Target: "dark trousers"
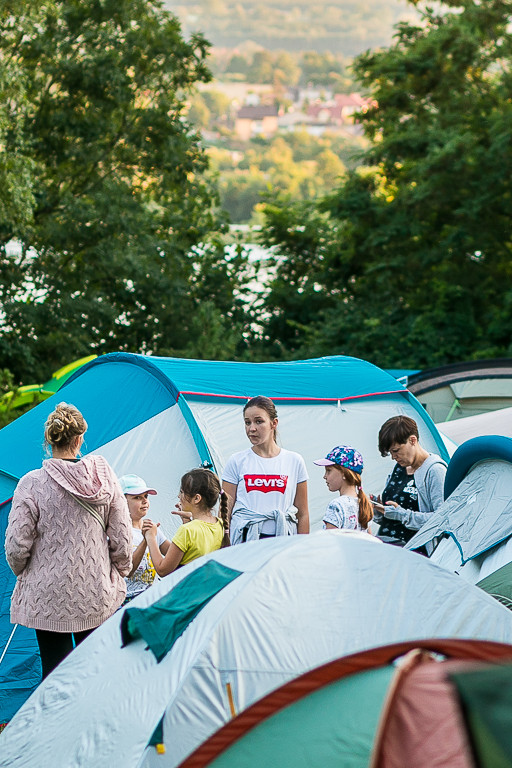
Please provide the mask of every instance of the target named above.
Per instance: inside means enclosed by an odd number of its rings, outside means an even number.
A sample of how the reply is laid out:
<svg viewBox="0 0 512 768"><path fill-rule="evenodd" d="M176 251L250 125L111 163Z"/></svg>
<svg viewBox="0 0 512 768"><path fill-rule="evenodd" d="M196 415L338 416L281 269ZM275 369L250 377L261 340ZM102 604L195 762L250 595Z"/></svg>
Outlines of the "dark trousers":
<svg viewBox="0 0 512 768"><path fill-rule="evenodd" d="M243 543L247 541L248 529L246 526L242 531L242 541ZM275 534L268 534L260 533L259 538L259 539L270 538L275 538Z"/></svg>
<svg viewBox="0 0 512 768"><path fill-rule="evenodd" d="M72 651L74 647L81 643L94 629L79 632L71 633L65 633L41 630L35 630L40 652L42 667L42 679L46 678L55 667Z"/></svg>

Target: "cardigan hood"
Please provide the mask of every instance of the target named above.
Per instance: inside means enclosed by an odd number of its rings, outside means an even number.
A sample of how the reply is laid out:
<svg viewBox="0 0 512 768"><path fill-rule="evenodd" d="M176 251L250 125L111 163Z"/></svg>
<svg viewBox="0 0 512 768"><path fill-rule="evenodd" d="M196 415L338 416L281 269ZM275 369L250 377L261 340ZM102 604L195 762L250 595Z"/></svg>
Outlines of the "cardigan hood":
<svg viewBox="0 0 512 768"><path fill-rule="evenodd" d="M107 503L112 496L114 488L111 470L103 457L95 455L89 455L75 462L52 458L43 461L43 469L57 483L65 490L92 504L100 504Z"/></svg>

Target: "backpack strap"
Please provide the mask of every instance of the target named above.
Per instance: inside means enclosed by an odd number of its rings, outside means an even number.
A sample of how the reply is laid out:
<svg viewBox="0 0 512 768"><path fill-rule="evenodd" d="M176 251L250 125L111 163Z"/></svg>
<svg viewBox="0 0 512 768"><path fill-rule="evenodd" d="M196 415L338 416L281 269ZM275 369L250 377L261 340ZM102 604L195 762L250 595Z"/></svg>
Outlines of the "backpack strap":
<svg viewBox="0 0 512 768"><path fill-rule="evenodd" d="M106 526L104 521L97 509L87 502L79 498L74 494L70 492L79 505L88 511L91 515L101 526L104 532L106 532Z"/></svg>

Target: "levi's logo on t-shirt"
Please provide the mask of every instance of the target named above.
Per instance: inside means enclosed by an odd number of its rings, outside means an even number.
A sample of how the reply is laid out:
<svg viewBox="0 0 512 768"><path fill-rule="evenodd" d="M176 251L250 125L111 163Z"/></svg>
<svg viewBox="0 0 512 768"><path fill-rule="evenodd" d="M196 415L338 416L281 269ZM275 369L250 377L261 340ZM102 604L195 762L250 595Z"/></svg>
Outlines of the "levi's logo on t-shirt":
<svg viewBox="0 0 512 768"><path fill-rule="evenodd" d="M286 489L288 476L284 475L274 475L252 474L250 475L244 475L246 492L259 491L264 493L276 491L284 494Z"/></svg>

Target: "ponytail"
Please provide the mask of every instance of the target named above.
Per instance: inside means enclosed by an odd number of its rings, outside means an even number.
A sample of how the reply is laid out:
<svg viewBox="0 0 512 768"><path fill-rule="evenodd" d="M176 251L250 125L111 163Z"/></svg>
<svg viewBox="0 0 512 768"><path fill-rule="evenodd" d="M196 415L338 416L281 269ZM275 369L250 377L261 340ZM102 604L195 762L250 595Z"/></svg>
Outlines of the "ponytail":
<svg viewBox="0 0 512 768"><path fill-rule="evenodd" d="M221 489L220 494L219 511L223 527L223 537L221 545L221 549L230 546L230 516L228 506L228 497L225 491Z"/></svg>
<svg viewBox="0 0 512 768"><path fill-rule="evenodd" d="M367 530L370 522L373 518L373 508L371 503L367 495L363 491L360 485L358 491L359 509L358 518L359 524L363 530Z"/></svg>
<svg viewBox="0 0 512 768"><path fill-rule="evenodd" d="M373 518L373 507L368 497L363 491L361 485L361 475L346 467L342 466L338 466L344 477L346 482L358 489L358 500L359 504L358 517L358 521L360 526L363 530L367 530L370 522Z"/></svg>

